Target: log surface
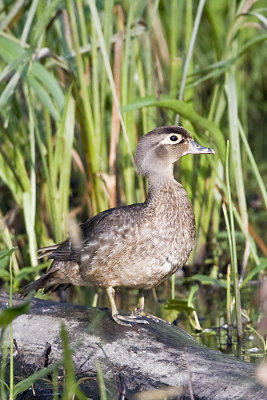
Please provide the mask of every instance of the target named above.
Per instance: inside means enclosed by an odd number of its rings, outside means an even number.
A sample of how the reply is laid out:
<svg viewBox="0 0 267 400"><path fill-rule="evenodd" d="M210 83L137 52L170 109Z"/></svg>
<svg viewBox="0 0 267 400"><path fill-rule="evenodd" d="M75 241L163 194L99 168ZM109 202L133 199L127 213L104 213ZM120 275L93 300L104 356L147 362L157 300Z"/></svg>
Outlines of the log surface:
<svg viewBox="0 0 267 400"><path fill-rule="evenodd" d="M38 363L47 342L51 344L51 352L49 356L49 365L58 360L62 357L61 325L64 324L68 333L70 346L75 349L73 353L73 360L78 376L95 377L96 373L95 363L98 359L109 392L108 398L142 399L141 395L135 394L148 390L164 388L178 397L183 394L183 399L190 399L190 385L196 399L207 400L234 400L267 399L267 389L257 382L255 376L255 366L206 347L200 344L188 334L180 328L161 321L157 323L151 320L148 325L136 325L132 327L121 326L112 321L107 310L79 306L67 303L58 303L44 300L34 299L31 303L30 314L17 317L13 323L13 336L16 340L24 362L32 371ZM0 309L7 307L8 301L8 295L1 293L0 298ZM89 388L91 398L98 399L96 386ZM15 353L15 369L19 370L21 361ZM23 300L14 297L13 305L21 304ZM153 397L146 398L157 399L155 391Z"/></svg>

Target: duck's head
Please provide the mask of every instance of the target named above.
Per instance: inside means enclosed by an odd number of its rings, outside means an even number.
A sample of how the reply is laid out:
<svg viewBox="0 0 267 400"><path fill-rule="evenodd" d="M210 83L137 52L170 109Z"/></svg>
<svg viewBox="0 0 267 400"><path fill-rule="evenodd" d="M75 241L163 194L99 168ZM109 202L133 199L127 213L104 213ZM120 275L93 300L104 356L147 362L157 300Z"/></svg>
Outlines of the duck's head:
<svg viewBox="0 0 267 400"><path fill-rule="evenodd" d="M167 177L173 175L173 164L183 156L189 154L215 154L214 150L210 148L204 147L195 142L187 130L179 126L164 126L157 128L143 136L139 141L136 150L136 157L135 155L137 171L140 175L148 177L157 176Z"/></svg>

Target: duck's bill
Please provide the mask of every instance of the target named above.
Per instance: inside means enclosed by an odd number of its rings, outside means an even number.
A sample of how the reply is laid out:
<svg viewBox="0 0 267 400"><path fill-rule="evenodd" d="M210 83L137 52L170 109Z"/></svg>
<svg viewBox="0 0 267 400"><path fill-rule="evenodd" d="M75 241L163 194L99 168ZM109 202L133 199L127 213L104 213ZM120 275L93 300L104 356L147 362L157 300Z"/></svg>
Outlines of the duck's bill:
<svg viewBox="0 0 267 400"><path fill-rule="evenodd" d="M188 150L182 155L193 154L215 154L215 151L211 148L206 147L202 146L195 141L191 139L189 139L189 146Z"/></svg>

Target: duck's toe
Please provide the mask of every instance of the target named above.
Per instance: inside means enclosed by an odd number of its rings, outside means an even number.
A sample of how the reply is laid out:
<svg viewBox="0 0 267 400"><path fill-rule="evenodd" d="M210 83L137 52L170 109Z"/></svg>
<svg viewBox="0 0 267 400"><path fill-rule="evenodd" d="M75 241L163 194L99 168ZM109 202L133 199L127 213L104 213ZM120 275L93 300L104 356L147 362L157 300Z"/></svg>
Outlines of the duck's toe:
<svg viewBox="0 0 267 400"><path fill-rule="evenodd" d="M137 307L133 309L131 315L132 316L141 317L145 316L143 317L147 316L147 315L143 308Z"/></svg>
<svg viewBox="0 0 267 400"><path fill-rule="evenodd" d="M141 315L134 315L124 316L119 314L116 314L112 315L112 317L115 322L121 325L128 326L132 326L136 324L149 324L149 322L145 319L143 319Z"/></svg>
<svg viewBox="0 0 267 400"><path fill-rule="evenodd" d="M162 322L166 323L170 325L171 325L171 323L153 315L148 313L144 311L144 309L136 307L132 312L132 315L139 317L141 316L145 318L146 321L147 319L149 324L149 320L150 320L157 323Z"/></svg>

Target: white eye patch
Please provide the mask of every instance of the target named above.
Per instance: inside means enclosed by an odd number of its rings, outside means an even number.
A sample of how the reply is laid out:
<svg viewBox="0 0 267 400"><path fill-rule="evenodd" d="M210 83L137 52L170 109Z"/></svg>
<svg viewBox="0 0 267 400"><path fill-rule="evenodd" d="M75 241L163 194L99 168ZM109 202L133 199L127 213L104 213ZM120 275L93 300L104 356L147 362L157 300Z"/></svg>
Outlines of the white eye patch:
<svg viewBox="0 0 267 400"><path fill-rule="evenodd" d="M171 133L160 142L162 144L174 144L181 143L179 142L183 141L183 139L182 135L174 133Z"/></svg>

